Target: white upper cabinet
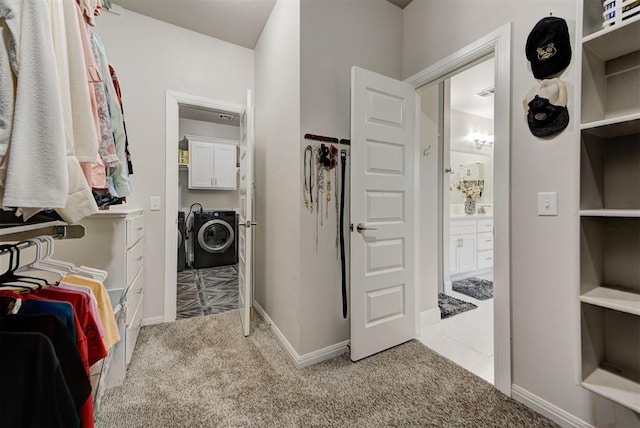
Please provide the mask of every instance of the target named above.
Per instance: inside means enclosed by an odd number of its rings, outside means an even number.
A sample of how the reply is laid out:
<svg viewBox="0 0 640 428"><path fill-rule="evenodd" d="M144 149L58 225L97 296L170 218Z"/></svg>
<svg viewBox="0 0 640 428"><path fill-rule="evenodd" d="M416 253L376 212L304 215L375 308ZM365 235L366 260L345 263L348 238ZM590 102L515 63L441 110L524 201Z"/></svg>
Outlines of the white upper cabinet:
<svg viewBox="0 0 640 428"><path fill-rule="evenodd" d="M189 143L189 189L236 190L237 182L236 166L237 158L237 141L218 139L196 136L185 136Z"/></svg>

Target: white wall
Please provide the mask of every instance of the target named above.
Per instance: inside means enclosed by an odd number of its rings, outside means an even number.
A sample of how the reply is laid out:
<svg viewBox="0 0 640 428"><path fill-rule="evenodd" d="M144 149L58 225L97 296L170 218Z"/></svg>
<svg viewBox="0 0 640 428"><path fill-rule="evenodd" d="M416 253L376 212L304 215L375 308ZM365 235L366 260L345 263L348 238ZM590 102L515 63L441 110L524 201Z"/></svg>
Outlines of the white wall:
<svg viewBox="0 0 640 428"><path fill-rule="evenodd" d="M434 235L434 228L424 226L443 223L437 202L439 197L438 186L432 185L439 180L438 168L441 149L438 142L439 124L439 84L433 84L419 89L421 106L420 133L420 173L419 212L418 216L420 224L419 236L420 254L420 262L416 264L419 270L419 286L420 312L438 308L438 289L441 282L438 273L440 266L449 266L438 259L439 236L436 230Z"/></svg>
<svg viewBox="0 0 640 428"><path fill-rule="evenodd" d="M305 132L339 138L350 138L350 85L351 67L356 65L395 78L401 78L402 10L384 0L301 0L301 101L301 127L299 137L300 157L307 144L318 144L302 139ZM299 354L308 353L349 339L349 321L342 318L341 273L339 254L335 244L337 230L336 222L335 198L332 194L328 217L323 220L324 225L319 227L318 252L315 245L316 215L305 210L302 198L297 203L302 216L299 245L303 270L301 287L302 309L301 315L302 328ZM294 184L298 195L302 194L303 173L299 169ZM302 164L302 156L296 162ZM348 193L345 202L348 208ZM348 241L348 228L345 236ZM345 216L348 222L348 211Z"/></svg>
<svg viewBox="0 0 640 428"><path fill-rule="evenodd" d="M188 208L194 203L200 203L205 210L234 210L238 208L239 200L239 190L193 190L188 188L188 170L182 168L179 172L179 181L178 208ZM181 141L185 135L191 135L225 139L239 141L240 137L240 130L239 126L233 126L198 120L179 118L179 137Z"/></svg>
<svg viewBox="0 0 640 428"><path fill-rule="evenodd" d="M303 316L300 310L300 252L301 192L298 179L301 175L300 148L300 0L278 0L255 48L255 111L256 115L255 130L256 140L255 155L256 217L258 225L255 229L255 298L295 349L299 349L300 325Z"/></svg>
<svg viewBox="0 0 640 428"><path fill-rule="evenodd" d="M512 378L513 383L589 423L600 426L637 426L639 420L630 411L579 387L579 346L580 330L578 265L579 261L578 211L579 185L579 121L575 114L575 107L580 100L575 92L580 70L572 64L562 77L569 90L568 107L572 119L567 129L557 137L544 142L530 135L520 101L536 82L531 74L524 50L527 35L538 20L552 13L567 20L572 37L572 46L576 46L575 32L577 0L548 1L496 0L489 2L469 0L414 0L403 12L403 74L405 78L432 64L508 22L513 22L512 55L511 224ZM543 191L558 191L559 213L558 217L539 217L536 213L536 194Z"/></svg>
<svg viewBox="0 0 640 428"><path fill-rule="evenodd" d="M168 89L240 104L244 103L246 89L254 87L254 61L253 51L146 17L123 9L121 16L105 12L98 18L96 30L103 40L110 62L117 71L122 90L124 109L135 173L132 177L134 192L128 199L128 206L145 208L145 239L145 319L163 316L164 298L164 270L158 268L164 265L164 252L165 196L167 191L178 191L165 188L165 93ZM162 210L150 212L148 201L151 195L162 196Z"/></svg>

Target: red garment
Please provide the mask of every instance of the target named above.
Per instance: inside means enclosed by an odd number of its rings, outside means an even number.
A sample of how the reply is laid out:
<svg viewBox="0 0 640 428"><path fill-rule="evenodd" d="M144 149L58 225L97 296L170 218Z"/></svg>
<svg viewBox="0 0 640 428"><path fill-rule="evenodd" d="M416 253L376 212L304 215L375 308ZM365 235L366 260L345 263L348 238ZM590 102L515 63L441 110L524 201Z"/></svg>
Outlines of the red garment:
<svg viewBox="0 0 640 428"><path fill-rule="evenodd" d="M85 330L78 317L78 312L74 303L66 299L49 297L45 297L42 293L45 289L41 289L38 296L32 293L25 294L5 293L25 300L31 299L57 301L65 301L72 304L74 312L74 322L76 333L76 345L84 367L88 377L90 377L89 353L87 337L84 332ZM82 428L94 428L93 407L92 397L89 396L79 411L79 416ZM78 299L71 297L72 300L79 301ZM53 294L51 293L43 293L46 294Z"/></svg>
<svg viewBox="0 0 640 428"><path fill-rule="evenodd" d="M105 348L104 343L100 335L97 323L90 310L88 297L82 292L54 287L47 287L35 291L35 295L55 300L64 301L71 303L75 310L76 314L87 340L88 352L88 362L90 366L107 356L107 351Z"/></svg>

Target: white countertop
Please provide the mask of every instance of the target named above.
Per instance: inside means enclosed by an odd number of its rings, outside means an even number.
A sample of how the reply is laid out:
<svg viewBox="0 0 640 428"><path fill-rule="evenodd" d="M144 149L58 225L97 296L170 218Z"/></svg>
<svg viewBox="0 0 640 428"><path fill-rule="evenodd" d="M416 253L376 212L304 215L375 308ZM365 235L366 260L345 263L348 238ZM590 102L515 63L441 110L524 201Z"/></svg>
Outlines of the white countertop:
<svg viewBox="0 0 640 428"><path fill-rule="evenodd" d="M494 215L490 214L476 214L478 213L471 215L464 214L460 215L450 215L449 218L451 220L457 220L464 219L468 220L477 219L492 219Z"/></svg>

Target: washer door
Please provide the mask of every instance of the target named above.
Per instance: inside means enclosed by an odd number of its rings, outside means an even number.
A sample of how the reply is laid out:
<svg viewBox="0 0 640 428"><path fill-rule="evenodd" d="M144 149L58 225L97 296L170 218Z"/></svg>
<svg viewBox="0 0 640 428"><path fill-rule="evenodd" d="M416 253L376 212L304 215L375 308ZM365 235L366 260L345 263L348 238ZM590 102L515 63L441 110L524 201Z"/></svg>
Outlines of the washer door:
<svg viewBox="0 0 640 428"><path fill-rule="evenodd" d="M227 250L232 244L235 237L233 229L226 221L216 219L205 222L198 231L198 243L204 250L210 253L221 253Z"/></svg>

